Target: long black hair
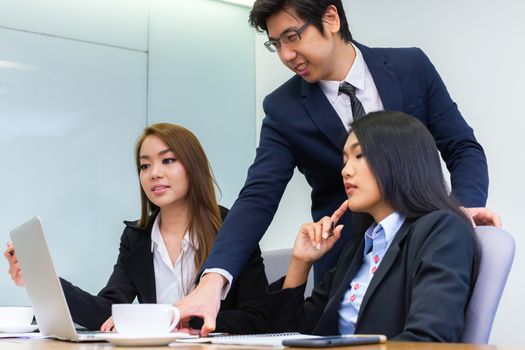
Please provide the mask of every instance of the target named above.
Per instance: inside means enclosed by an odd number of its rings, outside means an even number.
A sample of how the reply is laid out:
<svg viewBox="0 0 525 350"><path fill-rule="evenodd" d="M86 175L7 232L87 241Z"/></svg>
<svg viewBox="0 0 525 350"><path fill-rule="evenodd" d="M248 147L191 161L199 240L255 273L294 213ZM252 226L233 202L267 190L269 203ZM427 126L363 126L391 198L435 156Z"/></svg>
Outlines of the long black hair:
<svg viewBox="0 0 525 350"><path fill-rule="evenodd" d="M471 226L470 220L460 208L460 204L449 192L443 174L435 141L426 127L417 119L402 112L386 111L381 111L368 114L352 123L352 131L356 136L370 168L375 177L382 196L394 209L409 219L416 219L428 213L440 210L448 210L454 212Z"/></svg>

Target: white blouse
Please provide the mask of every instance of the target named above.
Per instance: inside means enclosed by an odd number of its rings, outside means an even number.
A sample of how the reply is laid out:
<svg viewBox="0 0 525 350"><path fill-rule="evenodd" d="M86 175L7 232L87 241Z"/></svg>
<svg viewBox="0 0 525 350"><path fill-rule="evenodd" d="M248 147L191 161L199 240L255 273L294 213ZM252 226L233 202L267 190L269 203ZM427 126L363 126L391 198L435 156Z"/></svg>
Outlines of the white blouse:
<svg viewBox="0 0 525 350"><path fill-rule="evenodd" d="M160 231L160 215L157 215L151 231L151 252L153 253L157 303L162 304L173 304L189 293L194 287L194 283L196 271L194 262L196 249L196 244L191 243L189 232L185 232L182 244L182 251L174 265L172 263Z"/></svg>

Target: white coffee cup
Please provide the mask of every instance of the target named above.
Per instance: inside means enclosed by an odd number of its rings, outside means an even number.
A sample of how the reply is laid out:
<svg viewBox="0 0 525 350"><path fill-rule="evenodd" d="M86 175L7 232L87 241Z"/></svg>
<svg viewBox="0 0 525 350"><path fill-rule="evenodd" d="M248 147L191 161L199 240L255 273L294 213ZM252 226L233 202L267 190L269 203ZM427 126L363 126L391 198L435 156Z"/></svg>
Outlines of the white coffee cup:
<svg viewBox="0 0 525 350"><path fill-rule="evenodd" d="M136 335L159 335L168 333L175 329L180 319L180 311L172 305L168 304L112 304L112 311L113 321L119 334L138 336Z"/></svg>
<svg viewBox="0 0 525 350"><path fill-rule="evenodd" d="M0 326L18 327L23 326L27 326L31 324L34 315L32 307L0 307Z"/></svg>

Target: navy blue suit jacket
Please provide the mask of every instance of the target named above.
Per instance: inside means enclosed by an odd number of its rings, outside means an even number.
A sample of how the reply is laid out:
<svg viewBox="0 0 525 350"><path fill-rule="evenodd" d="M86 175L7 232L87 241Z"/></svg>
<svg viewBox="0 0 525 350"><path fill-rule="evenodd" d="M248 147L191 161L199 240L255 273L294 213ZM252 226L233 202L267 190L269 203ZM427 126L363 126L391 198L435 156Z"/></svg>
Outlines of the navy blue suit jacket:
<svg viewBox="0 0 525 350"><path fill-rule="evenodd" d="M265 232L272 220L285 189L296 167L302 172L311 187L312 217L317 220L326 215L330 215L346 198L341 176L342 162L342 149L348 135L340 119L317 83L311 84L296 75L282 85L265 98L263 105L266 115L261 129L260 142L253 165L249 168L246 182L222 227L212 251L205 264L205 268L218 267L229 271L235 278ZM488 185L488 176L486 160L483 149L476 140L472 130L463 118L436 70L425 54L419 48L370 48L357 44L370 71L385 109L405 112L421 120L431 132L451 174L451 182L454 195L466 207L485 207ZM353 235L345 231L335 248L315 265L316 280L320 280L325 271L334 265L343 247ZM347 214L342 220L346 231L350 230L351 215Z"/></svg>

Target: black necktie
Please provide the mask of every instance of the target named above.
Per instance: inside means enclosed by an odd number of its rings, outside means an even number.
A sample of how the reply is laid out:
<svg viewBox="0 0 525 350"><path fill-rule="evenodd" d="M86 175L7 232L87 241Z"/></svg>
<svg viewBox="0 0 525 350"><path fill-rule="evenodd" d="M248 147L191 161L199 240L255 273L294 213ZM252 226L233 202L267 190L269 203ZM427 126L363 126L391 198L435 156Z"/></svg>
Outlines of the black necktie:
<svg viewBox="0 0 525 350"><path fill-rule="evenodd" d="M356 88L352 85L346 82L342 82L344 83L340 86L339 91L348 95L350 99L353 118L354 122L355 121L364 116L366 113L361 103L357 97L356 98L355 92Z"/></svg>

